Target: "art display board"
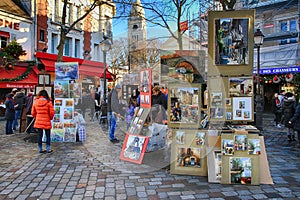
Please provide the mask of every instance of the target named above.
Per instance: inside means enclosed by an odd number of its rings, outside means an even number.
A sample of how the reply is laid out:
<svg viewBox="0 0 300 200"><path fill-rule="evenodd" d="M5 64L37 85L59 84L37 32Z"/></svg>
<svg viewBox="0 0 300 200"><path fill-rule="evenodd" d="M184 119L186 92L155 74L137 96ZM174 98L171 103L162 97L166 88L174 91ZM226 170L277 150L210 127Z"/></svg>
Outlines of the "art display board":
<svg viewBox="0 0 300 200"><path fill-rule="evenodd" d="M172 128L200 128L202 118L201 113L201 84L185 84L187 85L170 84L168 87L168 111L167 109L168 117L168 126Z"/></svg>
<svg viewBox="0 0 300 200"><path fill-rule="evenodd" d="M223 75L227 75L231 76L235 75L247 75L249 76L253 74L253 64L254 34L254 29L255 11L253 8L252 10L220 11L208 11L208 76Z"/></svg>
<svg viewBox="0 0 300 200"><path fill-rule="evenodd" d="M206 79L205 64L205 56L206 54L204 50L161 50L160 53L161 56L160 61L160 84L176 84L197 83L204 83Z"/></svg>
<svg viewBox="0 0 300 200"><path fill-rule="evenodd" d="M51 96L52 98L53 93L52 95L52 86L35 86L34 96L35 94L37 96L40 91L42 90L46 90L50 98Z"/></svg>
<svg viewBox="0 0 300 200"><path fill-rule="evenodd" d="M260 184L260 163L261 145L261 141L258 134L249 134L245 131L240 132L236 132L235 134L222 134L221 137L222 166L222 172L221 184L243 184L256 185Z"/></svg>
<svg viewBox="0 0 300 200"><path fill-rule="evenodd" d="M179 174L190 175L203 176L207 176L207 169L206 150L207 136L207 132L203 130L177 129L172 129L172 133L171 156L171 167L170 165L171 174Z"/></svg>
<svg viewBox="0 0 300 200"><path fill-rule="evenodd" d="M38 85L44 85L42 86L50 85L51 81L51 79L50 74L38 74Z"/></svg>
<svg viewBox="0 0 300 200"><path fill-rule="evenodd" d="M138 90L138 85L124 85L123 83L122 88L122 98L123 100L127 100L128 101L131 97L132 96L137 96L136 91L137 88Z"/></svg>
<svg viewBox="0 0 300 200"><path fill-rule="evenodd" d="M147 108L151 108L152 100L152 70L153 69L150 68L146 69L140 70L140 85L139 83L140 89L140 107Z"/></svg>
<svg viewBox="0 0 300 200"><path fill-rule="evenodd" d="M72 98L56 98L54 101L54 117L52 121L51 137L51 141L64 142L76 142L76 136L77 126L75 121L74 120L74 99Z"/></svg>
<svg viewBox="0 0 300 200"><path fill-rule="evenodd" d="M78 80L79 76L79 66L78 62L55 62L55 76L57 81L60 80Z"/></svg>
<svg viewBox="0 0 300 200"><path fill-rule="evenodd" d="M125 138L122 149L120 155L120 159L123 160L130 162L136 163L137 164L141 164L147 147L148 141L149 138L147 136L143 136L134 134L129 134L127 133L125 137Z"/></svg>
<svg viewBox="0 0 300 200"><path fill-rule="evenodd" d="M149 115L150 111L150 108L147 108L139 107L137 111L135 116L134 116L129 128L128 131L129 134L140 134L144 125L144 124L146 120Z"/></svg>

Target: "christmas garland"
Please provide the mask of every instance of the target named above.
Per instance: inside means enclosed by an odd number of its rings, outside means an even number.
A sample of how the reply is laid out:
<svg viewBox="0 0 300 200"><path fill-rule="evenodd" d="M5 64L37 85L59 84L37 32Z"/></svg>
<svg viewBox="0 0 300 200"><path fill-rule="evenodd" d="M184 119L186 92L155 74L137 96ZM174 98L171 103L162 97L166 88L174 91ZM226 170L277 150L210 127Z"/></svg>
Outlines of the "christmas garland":
<svg viewBox="0 0 300 200"><path fill-rule="evenodd" d="M2 78L1 77L0 82L7 82L20 81L26 79L31 72L33 64L32 66L32 63L29 63L29 65L25 72L24 73L20 75L15 78Z"/></svg>

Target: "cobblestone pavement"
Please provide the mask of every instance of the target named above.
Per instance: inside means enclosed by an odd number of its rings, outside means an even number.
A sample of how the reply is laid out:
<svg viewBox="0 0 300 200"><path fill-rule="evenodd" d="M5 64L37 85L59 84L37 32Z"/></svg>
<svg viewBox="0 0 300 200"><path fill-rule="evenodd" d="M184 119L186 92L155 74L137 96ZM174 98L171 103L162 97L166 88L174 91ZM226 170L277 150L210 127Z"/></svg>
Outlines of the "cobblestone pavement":
<svg viewBox="0 0 300 200"><path fill-rule="evenodd" d="M29 135L22 133L17 133L13 135L4 135L4 121L0 121L0 199L74 199L94 199L117 200L126 199L130 200L141 199L210 199L218 200L229 199L300 199L300 150L295 143L289 144L286 138L286 130L273 127L271 123L273 116L269 114L264 114L264 136L270 169L274 184L270 185L263 184L258 186L242 185L228 185L208 183L207 177L176 175L171 175L167 169L169 162L169 152L167 148L150 153L146 153L142 165L123 161L119 159L122 143L114 144L110 143L105 129L101 127L97 121L87 123L87 141L83 143L52 143L53 154L39 154L36 143L25 142L24 138ZM116 136L122 141L125 134L121 126L118 127Z"/></svg>

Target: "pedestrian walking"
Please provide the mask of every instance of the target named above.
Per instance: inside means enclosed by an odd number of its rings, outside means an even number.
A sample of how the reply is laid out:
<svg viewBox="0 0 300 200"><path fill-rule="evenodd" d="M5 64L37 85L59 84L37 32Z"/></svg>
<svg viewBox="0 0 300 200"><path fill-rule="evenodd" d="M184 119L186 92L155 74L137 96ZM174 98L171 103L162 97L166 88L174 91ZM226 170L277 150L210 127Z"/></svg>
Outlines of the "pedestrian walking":
<svg viewBox="0 0 300 200"><path fill-rule="evenodd" d="M296 146L300 147L300 104L298 101L298 105L297 105L295 113L291 119L290 119L289 123L293 125L294 129L297 133L298 145Z"/></svg>
<svg viewBox="0 0 300 200"><path fill-rule="evenodd" d="M272 99L272 110L275 116L274 123L275 121L275 125L277 128L281 128L280 122L281 120L282 112L282 108L281 103L278 97L278 93L275 93Z"/></svg>
<svg viewBox="0 0 300 200"><path fill-rule="evenodd" d="M18 91L14 97L14 101L16 106L15 107L15 118L13 122L13 130L17 130L19 127L19 121L23 107L23 105L25 105L26 96L25 94L25 90L23 89L21 89L19 93Z"/></svg>
<svg viewBox="0 0 300 200"><path fill-rule="evenodd" d="M107 111L108 109L107 115L108 113L108 118L109 124L108 122L109 128L109 138L112 143L117 143L120 141L116 138L115 137L115 132L117 120L118 117L122 117L122 113L125 112L125 111L122 106L119 99L119 94L121 91L121 85L117 84L114 89L112 89L108 96L108 104Z"/></svg>
<svg viewBox="0 0 300 200"><path fill-rule="evenodd" d="M41 90L38 94L36 99L33 104L32 109L32 115L35 119L34 126L38 131L38 144L39 152L42 153L52 153L53 150L51 150L50 145L50 132L52 127L51 124L51 120L53 119L54 115L54 108L52 104L51 100L46 90ZM44 149L43 151L42 142L43 132L45 132L46 138L46 152Z"/></svg>
<svg viewBox="0 0 300 200"><path fill-rule="evenodd" d="M287 137L288 137L288 141L295 141L295 135L293 125L289 123L290 120L293 116L295 112L297 105L295 98L293 94L289 92L285 94L285 98L283 100L282 112L284 117L283 118L284 125L288 128L288 132Z"/></svg>
<svg viewBox="0 0 300 200"><path fill-rule="evenodd" d="M5 106L5 111L6 127L6 133L7 135L12 134L13 134L13 128L12 130L13 123L15 116L15 111L13 99L13 93L12 95L11 93L6 96L5 104L4 102Z"/></svg>

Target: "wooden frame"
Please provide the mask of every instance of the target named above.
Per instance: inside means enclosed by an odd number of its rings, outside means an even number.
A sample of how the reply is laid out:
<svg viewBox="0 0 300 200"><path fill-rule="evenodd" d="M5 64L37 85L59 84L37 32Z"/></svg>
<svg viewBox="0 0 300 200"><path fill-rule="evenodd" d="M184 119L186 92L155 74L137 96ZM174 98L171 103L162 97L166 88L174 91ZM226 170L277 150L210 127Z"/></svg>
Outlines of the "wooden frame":
<svg viewBox="0 0 300 200"><path fill-rule="evenodd" d="M252 121L254 120L253 113L253 98L251 97L233 97L232 100L232 120L235 121Z"/></svg>
<svg viewBox="0 0 300 200"><path fill-rule="evenodd" d="M151 108L152 100L152 89L151 91L152 83L152 70L153 69L150 68L146 69L140 70L139 74L140 76L140 86L139 84L140 90L140 107L147 108Z"/></svg>
<svg viewBox="0 0 300 200"><path fill-rule="evenodd" d="M133 134L129 134L127 133L125 137L124 143L120 154L120 159L138 164L141 164L147 147L149 138L146 136L137 135Z"/></svg>
<svg viewBox="0 0 300 200"><path fill-rule="evenodd" d="M200 130L178 129L172 129L172 134L171 159L171 173L174 174L195 175L200 176L207 176L206 153L205 149L207 141L207 131ZM203 142L198 142L201 140Z"/></svg>
<svg viewBox="0 0 300 200"><path fill-rule="evenodd" d="M50 74L38 74L38 84L41 85L50 85L51 81L51 77Z"/></svg>
<svg viewBox="0 0 300 200"><path fill-rule="evenodd" d="M222 134L221 138L222 148L221 146L222 156L222 175L221 184L241 184L258 185L260 182L260 153L255 154L251 154L248 149L249 145L248 141L260 139L258 134L248 134L246 130L241 132L238 132L234 134ZM228 152L228 148L231 148L232 150L229 154ZM240 147L235 146L237 143L241 144ZM237 141L241 137L243 141ZM246 145L241 145L244 143Z"/></svg>
<svg viewBox="0 0 300 200"><path fill-rule="evenodd" d="M39 91L44 90L46 90L50 98L52 97L52 86L35 86L35 90L34 94L37 95L38 95Z"/></svg>
<svg viewBox="0 0 300 200"><path fill-rule="evenodd" d="M209 32L208 35L208 46L210 47L208 50L209 57L208 64L208 76L219 75L253 75L253 66L254 30L255 10L239 10L237 11L209 11L208 16L208 28Z"/></svg>
<svg viewBox="0 0 300 200"><path fill-rule="evenodd" d="M176 85L169 85L168 88L169 93L168 94L168 126L172 128L201 128L200 124L201 118L201 85L197 84L183 85L174 84Z"/></svg>

